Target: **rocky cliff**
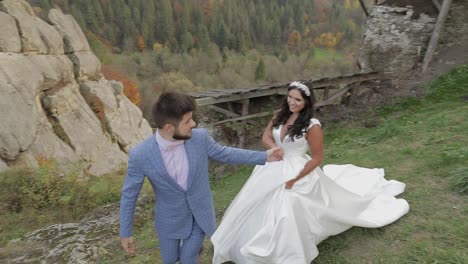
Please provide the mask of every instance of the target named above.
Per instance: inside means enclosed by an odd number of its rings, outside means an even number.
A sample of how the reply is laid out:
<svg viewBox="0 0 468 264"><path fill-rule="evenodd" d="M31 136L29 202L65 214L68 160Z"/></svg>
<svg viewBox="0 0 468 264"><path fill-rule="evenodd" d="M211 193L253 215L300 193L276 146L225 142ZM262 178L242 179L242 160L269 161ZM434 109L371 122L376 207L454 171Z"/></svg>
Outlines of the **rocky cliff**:
<svg viewBox="0 0 468 264"><path fill-rule="evenodd" d="M419 11L419 6L415 10L413 6L399 7L380 5L375 5L370 11L370 15L367 20L366 28L359 54L358 61L362 71L377 71L386 73L394 77L411 74L412 72L422 60L436 20L437 19Z"/></svg>
<svg viewBox="0 0 468 264"><path fill-rule="evenodd" d="M0 6L0 171L15 166L37 167L39 159L54 160L61 164L84 164L85 172L90 175L100 175L114 171L126 162L126 152L134 145L151 134L152 130L139 109L122 94L123 88L121 83L104 79L100 72L101 64L90 48L86 38L79 26L72 16L64 14L59 9L51 9L46 22L35 15L30 5L25 0L2 0Z"/></svg>

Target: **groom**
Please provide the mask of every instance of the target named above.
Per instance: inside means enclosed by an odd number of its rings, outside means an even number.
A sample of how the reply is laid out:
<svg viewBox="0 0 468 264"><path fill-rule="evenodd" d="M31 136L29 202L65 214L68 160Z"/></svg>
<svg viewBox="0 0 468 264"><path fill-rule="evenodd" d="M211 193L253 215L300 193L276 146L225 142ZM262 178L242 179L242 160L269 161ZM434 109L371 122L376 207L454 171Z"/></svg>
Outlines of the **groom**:
<svg viewBox="0 0 468 264"><path fill-rule="evenodd" d="M265 152L245 150L227 147L220 145L212 139L204 129L193 129L197 125L193 119L193 113L195 109L195 102L190 96L178 93L168 92L161 95L153 108L153 116L158 128L154 135L132 149L129 155L127 173L121 194L120 217L120 236L122 248L129 254L134 253L135 248L132 236L132 227L136 202L146 176L149 180L155 193L155 228L159 239L160 253L164 264L172 264L178 261L182 264L196 264L205 235L211 236L215 230L216 224L212 194L209 183L208 170L208 159L213 159L221 162L235 164L263 164L267 161L281 160L279 148L269 150Z"/></svg>

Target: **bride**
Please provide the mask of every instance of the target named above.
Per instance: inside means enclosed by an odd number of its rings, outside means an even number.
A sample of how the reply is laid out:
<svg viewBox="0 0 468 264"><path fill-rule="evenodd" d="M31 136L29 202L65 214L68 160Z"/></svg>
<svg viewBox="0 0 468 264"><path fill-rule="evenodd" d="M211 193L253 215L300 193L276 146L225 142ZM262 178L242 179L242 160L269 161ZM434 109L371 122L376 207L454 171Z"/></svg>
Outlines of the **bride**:
<svg viewBox="0 0 468 264"><path fill-rule="evenodd" d="M322 170L319 166L323 157L323 136L320 122L313 117L313 104L315 100L313 94L307 86L299 82L292 82L288 88L288 95L281 108L267 126L262 138L263 143L268 149L279 145L284 151L283 161L267 163L263 166L256 166L247 182L226 211L221 223L211 239L214 246L213 264L218 264L230 261L240 264L264 263L273 264L308 264L318 255L317 244L330 236L338 234L354 226L374 228L387 225L397 220L408 212L409 206L406 200L394 198L405 190L405 184L397 181L384 179L384 170L377 168L371 169L358 167L353 165L326 165ZM305 154L309 149L312 157Z"/></svg>

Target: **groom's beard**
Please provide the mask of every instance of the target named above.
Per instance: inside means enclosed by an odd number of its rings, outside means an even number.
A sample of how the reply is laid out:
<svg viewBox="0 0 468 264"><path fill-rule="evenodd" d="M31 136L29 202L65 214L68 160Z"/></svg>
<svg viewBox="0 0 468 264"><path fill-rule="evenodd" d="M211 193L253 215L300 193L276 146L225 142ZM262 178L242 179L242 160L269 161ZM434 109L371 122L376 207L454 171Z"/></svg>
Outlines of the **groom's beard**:
<svg viewBox="0 0 468 264"><path fill-rule="evenodd" d="M190 134L186 135L181 134L177 129L174 133L173 138L177 140L187 140L191 138L191 132L190 130Z"/></svg>

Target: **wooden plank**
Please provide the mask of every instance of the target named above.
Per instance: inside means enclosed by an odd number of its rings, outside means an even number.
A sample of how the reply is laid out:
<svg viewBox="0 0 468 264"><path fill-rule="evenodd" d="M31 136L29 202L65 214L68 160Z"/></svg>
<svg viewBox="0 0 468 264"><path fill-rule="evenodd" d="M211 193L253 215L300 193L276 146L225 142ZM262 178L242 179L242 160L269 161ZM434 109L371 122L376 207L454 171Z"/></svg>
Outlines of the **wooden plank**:
<svg viewBox="0 0 468 264"><path fill-rule="evenodd" d="M324 96L323 94L324 100L325 100L329 98L329 95L330 87L325 87Z"/></svg>
<svg viewBox="0 0 468 264"><path fill-rule="evenodd" d="M207 125L210 126L214 126L222 124L229 122L240 121L245 120L249 121L248 119L256 118L271 115L273 115L274 111L267 111L269 112L264 112L250 115L242 116L235 117L230 119L224 120L210 124ZM333 102L340 97L346 93L351 87L347 86L341 89L336 93L331 96L326 100L321 101L315 104L315 108L317 108L328 105L334 104ZM226 110L224 110L230 113L232 113Z"/></svg>
<svg viewBox="0 0 468 264"><path fill-rule="evenodd" d="M359 0L359 2L361 6L361 7L363 10L367 18L369 15L369 14L366 7L365 2L364 4L363 0Z"/></svg>
<svg viewBox="0 0 468 264"><path fill-rule="evenodd" d="M376 72L375 72L363 75L362 74L356 75L351 76L343 79L333 78L335 79L330 79L318 82L312 81L310 82L314 90L315 89L325 89L326 87L333 86L347 85L352 83L357 82L382 78L382 75Z"/></svg>
<svg viewBox="0 0 468 264"><path fill-rule="evenodd" d="M196 103L200 106L213 104L225 102L234 101L251 98L267 96L276 94L280 94L280 90L281 89L277 88L276 89L272 89L268 90L251 92L249 93L240 94L228 95L224 97L216 98L208 97L195 99Z"/></svg>
<svg viewBox="0 0 468 264"><path fill-rule="evenodd" d="M241 130L239 134L239 146L240 148L244 148L246 135L247 133L245 126L244 128L241 128ZM249 99L244 99L242 102L242 116L248 116L249 110L249 103L250 103Z"/></svg>
<svg viewBox="0 0 468 264"><path fill-rule="evenodd" d="M322 107L322 106L334 104L333 102L344 94L350 89L351 89L351 86L344 86L346 87L342 88L334 94L332 95L327 99L316 103L314 106L316 108Z"/></svg>
<svg viewBox="0 0 468 264"><path fill-rule="evenodd" d="M208 108L223 114L232 118L238 117L242 116L234 112L231 104L230 102L228 106L229 106L230 110L225 109L217 106L215 105L207 105ZM246 120L246 122L253 126L260 127L257 123L251 120Z"/></svg>
<svg viewBox="0 0 468 264"><path fill-rule="evenodd" d="M210 109L214 110L227 116L232 117L239 117L240 115L238 114L225 109L214 105L208 105L207 107Z"/></svg>
<svg viewBox="0 0 468 264"><path fill-rule="evenodd" d="M219 125L224 123L236 121L240 121L254 118L267 116L269 115L273 115L274 112L272 111L267 111L269 112L264 112L250 115L242 116L235 118L225 120L213 123L208 125L208 126L212 126Z"/></svg>
<svg viewBox="0 0 468 264"><path fill-rule="evenodd" d="M209 106L210 108L218 110L222 109L220 112L226 113L226 115L230 115L232 116L237 115L237 117L236 117L206 125L209 126L214 126L230 122L246 120L247 122L251 123L249 119L267 116L269 115L273 115L274 111L270 111L249 115L239 116L239 115L230 111L214 106ZM317 108L328 105L336 104L334 102L340 97L342 96L352 88L352 87L348 85L342 84L340 89L335 93L326 99L316 103L314 107ZM244 110L243 108L243 112L245 113Z"/></svg>
<svg viewBox="0 0 468 264"><path fill-rule="evenodd" d="M204 94L205 96L201 97L197 96L200 94L188 94L194 97L196 102L199 106L216 104L218 103L234 101L258 97L268 96L276 94L281 95L286 95L289 83L279 83L268 86L260 86L244 89L227 90L223 93L208 94ZM351 83L368 80L377 79L383 77L377 72L370 72L368 73L360 73L330 78L323 78L316 80L304 80L303 82L313 87L313 89L328 89L326 87L347 85Z"/></svg>
<svg viewBox="0 0 468 264"><path fill-rule="evenodd" d="M452 0L444 0L443 4L442 5L441 10L439 13L437 21L433 32L423 61L422 69L422 73L425 73L427 71L428 67L431 62L438 43L439 35L444 25L445 20L447 16Z"/></svg>

